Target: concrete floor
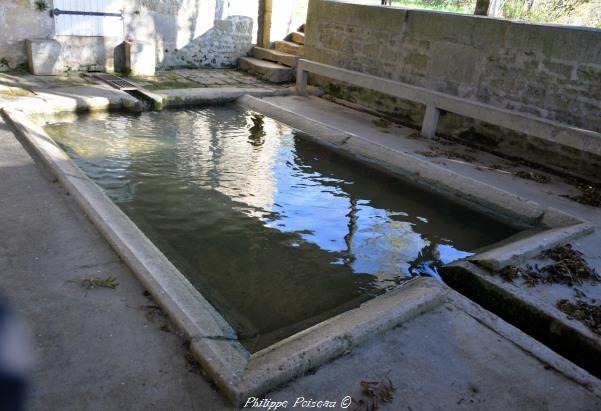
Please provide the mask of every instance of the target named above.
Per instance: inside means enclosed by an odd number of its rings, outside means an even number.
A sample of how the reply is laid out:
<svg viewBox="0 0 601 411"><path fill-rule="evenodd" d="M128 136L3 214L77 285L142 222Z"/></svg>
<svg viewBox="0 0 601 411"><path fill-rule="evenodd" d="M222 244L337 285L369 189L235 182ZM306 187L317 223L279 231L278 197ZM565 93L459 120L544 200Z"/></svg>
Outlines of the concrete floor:
<svg viewBox="0 0 601 411"><path fill-rule="evenodd" d="M121 409L158 410L181 409L193 410L224 409L228 405L218 392L188 363L183 340L174 333L161 331L164 320L158 315L153 315L144 307L154 304L144 296L140 284L56 181L26 152L4 123L0 123L0 272L0 292L11 300L26 320L33 332L35 367L32 380L31 410L112 410ZM105 277L109 275L116 277L119 285L115 290L102 288L87 290L77 282L92 276Z"/></svg>
<svg viewBox="0 0 601 411"><path fill-rule="evenodd" d="M298 394L317 399L338 399L350 394L354 398L361 398L360 380L377 381L389 377L396 389L393 403L381 408L388 410L475 410L525 410L598 409L601 404L600 400L581 387L566 382L564 377L545 368L545 364L533 358L510 341L480 323L452 304L447 304L404 324L402 328L390 331L381 337L359 347L350 354L320 368L315 374L296 380L280 391L268 397L283 400L293 398Z"/></svg>
<svg viewBox="0 0 601 411"><path fill-rule="evenodd" d="M187 359L183 340L174 331L164 332L165 319L146 307L153 304L144 296L142 287L63 190L41 165L37 164L5 125L0 124L0 291L11 299L33 331L35 362L30 409L91 410L136 409L153 410L218 410L230 408L223 398ZM347 395L361 399L361 381L389 378L396 388L393 403L383 405L382 410L483 409L555 409L588 410L601 409L601 398L567 377L514 341L518 336L549 357L555 356L497 318L492 320L508 333L503 333L476 318L460 304L450 302L372 340L340 358L266 396L292 402L298 397L337 401ZM506 174L479 170L473 165L441 159L451 168L481 176L523 194L574 211L597 223L601 221L599 210L577 204L556 195L553 190L571 190L558 184L545 187ZM389 139L408 130L377 130L371 118L322 101L307 105L301 99L278 100L299 111L306 110L319 121L326 120L357 134L367 134L377 139ZM85 289L77 282L92 275L117 277L119 285L116 289ZM599 233L578 241L577 245L594 265L599 265ZM414 139L404 139L402 144L416 144Z"/></svg>

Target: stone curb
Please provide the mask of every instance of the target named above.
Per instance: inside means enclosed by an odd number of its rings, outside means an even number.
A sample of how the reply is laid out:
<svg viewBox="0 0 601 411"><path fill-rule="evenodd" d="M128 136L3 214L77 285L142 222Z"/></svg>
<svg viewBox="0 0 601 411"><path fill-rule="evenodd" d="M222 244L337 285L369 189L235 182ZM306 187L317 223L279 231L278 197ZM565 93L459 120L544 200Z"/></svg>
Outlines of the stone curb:
<svg viewBox="0 0 601 411"><path fill-rule="evenodd" d="M601 370L601 336L594 333L583 324L574 320L568 320L565 314L552 304L546 301L532 296L527 290L510 283L505 282L500 278L468 261L458 261L443 267L441 274L451 287L463 294L468 295L477 303L527 332L532 336L566 357L580 366L598 374ZM596 379L596 395L601 395L600 381Z"/></svg>
<svg viewBox="0 0 601 411"><path fill-rule="evenodd" d="M467 299L461 294L453 290L449 290L447 294L450 303L454 305L469 315L483 325L494 331L503 337L511 341L523 350L531 354L545 364L545 368L551 368L586 388L597 396L601 398L601 381L583 369L566 359L562 357L552 350L514 326L472 301Z"/></svg>
<svg viewBox="0 0 601 411"><path fill-rule="evenodd" d="M249 88L227 87L217 87L213 88L198 88L182 89L156 90L155 93L163 98L163 108L187 106L215 104L231 102L244 95L263 96L289 95L293 93L290 89L274 90L263 88Z"/></svg>

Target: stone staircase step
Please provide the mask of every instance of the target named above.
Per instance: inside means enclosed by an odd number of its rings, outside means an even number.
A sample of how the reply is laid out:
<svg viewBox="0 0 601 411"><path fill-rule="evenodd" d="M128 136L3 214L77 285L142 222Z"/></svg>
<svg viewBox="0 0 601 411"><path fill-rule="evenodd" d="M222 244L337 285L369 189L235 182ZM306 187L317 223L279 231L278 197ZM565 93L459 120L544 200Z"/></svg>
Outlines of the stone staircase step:
<svg viewBox="0 0 601 411"><path fill-rule="evenodd" d="M290 33L290 38L292 41L292 42L302 45L306 44L305 43L305 34L300 32L294 32Z"/></svg>
<svg viewBox="0 0 601 411"><path fill-rule="evenodd" d="M295 68L299 59L299 57L295 55L282 52L277 50L264 48L260 47L253 47L252 52L253 57L259 59L266 60L274 62L293 68Z"/></svg>
<svg viewBox="0 0 601 411"><path fill-rule="evenodd" d="M265 80L274 83L279 83L292 82L294 74L294 69L272 62L263 60L252 57L240 57L238 65L240 69L254 74Z"/></svg>
<svg viewBox="0 0 601 411"><path fill-rule="evenodd" d="M287 41L275 41L275 49L282 52L299 56L303 57L304 53L304 45L297 44L293 42Z"/></svg>

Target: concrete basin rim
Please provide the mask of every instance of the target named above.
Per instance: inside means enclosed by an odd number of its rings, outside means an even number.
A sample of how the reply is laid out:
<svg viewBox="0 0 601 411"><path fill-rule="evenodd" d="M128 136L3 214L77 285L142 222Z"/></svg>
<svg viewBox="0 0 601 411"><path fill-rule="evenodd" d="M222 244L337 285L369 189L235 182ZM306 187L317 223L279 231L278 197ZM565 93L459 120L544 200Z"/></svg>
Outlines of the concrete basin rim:
<svg viewBox="0 0 601 411"><path fill-rule="evenodd" d="M251 355L238 341L231 338L230 326L221 315L188 281L136 226L68 156L49 136L24 113L10 108L2 108L0 113L13 130L56 177L86 215L168 315L190 340L190 349L211 377L233 403L238 404L251 395L260 395L305 372L339 356L377 333L385 331L443 302L445 287L431 279L422 278L411 281L395 290L368 301L357 308L344 312ZM411 306L401 305L414 293L416 302ZM375 323L365 320L369 315L380 320ZM307 342L311 343L309 349L298 347ZM208 324L210 332L202 328ZM383 309L396 305L396 309ZM213 335L216 328L220 335Z"/></svg>

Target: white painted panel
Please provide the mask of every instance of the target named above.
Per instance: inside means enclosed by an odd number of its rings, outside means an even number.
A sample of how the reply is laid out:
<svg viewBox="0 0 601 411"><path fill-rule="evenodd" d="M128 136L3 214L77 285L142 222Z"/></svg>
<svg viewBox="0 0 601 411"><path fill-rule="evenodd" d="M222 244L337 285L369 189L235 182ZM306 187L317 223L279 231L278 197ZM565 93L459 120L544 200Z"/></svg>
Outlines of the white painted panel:
<svg viewBox="0 0 601 411"><path fill-rule="evenodd" d="M110 16L63 15L54 16L55 22L55 31L57 35L92 36L108 36L123 37L123 21L120 17ZM121 13L123 9L123 0L54 0L54 7L61 10L74 11L100 12L113 13Z"/></svg>
<svg viewBox="0 0 601 411"><path fill-rule="evenodd" d="M123 20L117 17L104 17L102 20L102 30L104 36L123 37ZM100 0L99 3L102 3L103 12L114 13L120 13L124 8L123 4L123 0Z"/></svg>

